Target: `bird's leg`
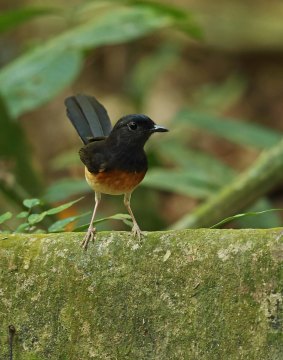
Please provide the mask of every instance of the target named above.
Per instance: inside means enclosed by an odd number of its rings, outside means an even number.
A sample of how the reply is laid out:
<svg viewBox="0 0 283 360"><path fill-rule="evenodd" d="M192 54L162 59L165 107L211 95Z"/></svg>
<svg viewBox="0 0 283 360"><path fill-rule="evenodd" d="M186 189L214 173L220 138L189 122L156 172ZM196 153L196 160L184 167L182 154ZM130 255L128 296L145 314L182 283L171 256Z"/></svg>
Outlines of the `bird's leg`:
<svg viewBox="0 0 283 360"><path fill-rule="evenodd" d="M137 236L140 241L142 233L138 225L130 206L131 193L125 193L124 198L124 203L131 217L133 222L133 226L132 230L134 237Z"/></svg>
<svg viewBox="0 0 283 360"><path fill-rule="evenodd" d="M88 245L89 241L94 241L95 238L96 228L93 227L93 223L99 203L101 199L101 195L99 192L95 192L95 204L92 216L89 227L86 234L85 235L82 243L81 244L84 250L87 250Z"/></svg>

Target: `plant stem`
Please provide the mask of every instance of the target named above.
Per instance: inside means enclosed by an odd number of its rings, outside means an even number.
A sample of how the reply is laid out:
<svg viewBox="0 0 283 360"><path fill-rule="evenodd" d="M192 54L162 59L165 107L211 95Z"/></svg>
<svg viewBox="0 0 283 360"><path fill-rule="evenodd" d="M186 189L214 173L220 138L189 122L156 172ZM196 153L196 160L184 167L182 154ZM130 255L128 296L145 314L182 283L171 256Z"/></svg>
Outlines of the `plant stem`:
<svg viewBox="0 0 283 360"><path fill-rule="evenodd" d="M250 206L257 200L266 194L283 180L283 141L280 141L279 143L267 151L264 151L253 165L242 174L237 177L228 185L223 188L214 196L208 199L204 204L199 206L193 213L186 215L170 227L174 229L192 228L209 227L227 217L232 216L240 212L244 209Z"/></svg>

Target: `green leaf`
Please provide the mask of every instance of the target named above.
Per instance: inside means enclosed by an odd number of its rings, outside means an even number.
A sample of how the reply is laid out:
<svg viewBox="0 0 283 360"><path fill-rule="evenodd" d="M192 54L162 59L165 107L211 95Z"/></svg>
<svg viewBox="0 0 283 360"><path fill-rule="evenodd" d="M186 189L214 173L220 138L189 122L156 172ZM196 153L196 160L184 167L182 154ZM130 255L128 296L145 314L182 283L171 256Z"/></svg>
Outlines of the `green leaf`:
<svg viewBox="0 0 283 360"><path fill-rule="evenodd" d="M77 217L75 216L71 217L70 217L57 221L51 225L48 229L49 234L50 233L55 232L60 232L64 230L66 226L73 222L77 220Z"/></svg>
<svg viewBox="0 0 283 360"><path fill-rule="evenodd" d="M49 186L44 197L44 199L48 202L54 202L61 201L65 200L71 196L89 192L93 191L91 189L85 180L86 179L72 179L66 178L68 179L62 179L53 183L51 186Z"/></svg>
<svg viewBox="0 0 283 360"><path fill-rule="evenodd" d="M122 221L127 225L131 227L133 225L131 221L128 220L131 220L131 216L127 214L115 214L115 215L99 219L95 220L92 224L96 224L110 220L118 220ZM89 223L87 224L85 224L78 227L73 230L75 232L79 232L84 231L89 228Z"/></svg>
<svg viewBox="0 0 283 360"><path fill-rule="evenodd" d="M67 209L76 203L83 199L83 197L82 197L78 199L61 205L57 207L50 209L46 211L46 215L53 215L63 211Z"/></svg>
<svg viewBox="0 0 283 360"><path fill-rule="evenodd" d="M22 56L5 67L0 70L0 91L8 107L9 112L12 117L16 117L26 111L31 110L50 100L70 83L78 73L82 64L82 57L80 53L72 49L61 47L56 44L49 43L46 45L38 48Z"/></svg>
<svg viewBox="0 0 283 360"><path fill-rule="evenodd" d="M38 228L40 229L34 229L36 230L32 232L35 234L42 234L46 233L46 230L42 229Z"/></svg>
<svg viewBox="0 0 283 360"><path fill-rule="evenodd" d="M50 8L25 7L20 9L15 10L11 10L3 12L0 15L0 33L6 31L19 25L34 18L51 14L54 14L58 12L58 10Z"/></svg>
<svg viewBox="0 0 283 360"><path fill-rule="evenodd" d="M219 222L209 228L217 228L225 224L234 220L237 220L244 217L255 216L257 216L271 212L274 212L283 211L283 209L279 208L275 209L269 209L261 211L254 212L250 212L237 214L233 216L228 217Z"/></svg>
<svg viewBox="0 0 283 360"><path fill-rule="evenodd" d="M257 124L240 121L233 119L221 118L217 116L188 110L184 110L178 113L174 121L178 123L185 123L207 131L218 136L220 136L240 145L251 146L260 149L268 148L278 143L282 138L282 134L276 131Z"/></svg>
<svg viewBox="0 0 283 360"><path fill-rule="evenodd" d="M64 230L66 226L73 222L78 220L85 216L90 215L90 212L86 212L88 213L80 214L82 215L73 216L60 220L59 220L55 222L48 228L48 232L60 232Z"/></svg>
<svg viewBox="0 0 283 360"><path fill-rule="evenodd" d="M100 16L99 18L95 17L88 22L64 33L52 40L27 53L7 66L1 69L0 74L0 92L5 100L11 115L15 117L29 110L36 108L51 99L69 84L70 84L80 71L83 63L83 51L92 48L104 45L116 44L121 43L139 38L159 29L171 26L177 23L176 17L168 12L159 10L149 5L143 5L116 8Z"/></svg>
<svg viewBox="0 0 283 360"><path fill-rule="evenodd" d="M61 36L60 40L64 40L66 44L78 49L85 49L105 45L112 45L136 39L158 29L172 25L173 19L167 14L163 14L158 13L153 9L147 6L139 7L132 6L127 8L124 7L118 8L105 14L98 19L96 18L89 22Z"/></svg>
<svg viewBox="0 0 283 360"><path fill-rule="evenodd" d="M156 11L157 14L162 15L166 15L172 17L174 20L174 25L179 29L183 31L192 37L197 39L201 39L203 37L202 30L193 18L192 13L187 10L174 6L166 4L159 2L144 0L129 0L128 3L131 4L142 7L148 7Z"/></svg>
<svg viewBox="0 0 283 360"><path fill-rule="evenodd" d="M3 213L5 214L0 215L0 224L2 224L8 220L12 218L12 213L8 211L8 212Z"/></svg>
<svg viewBox="0 0 283 360"><path fill-rule="evenodd" d="M262 229L279 227L283 224L279 212L268 212L263 216L249 216L238 219L235 223L237 227L242 228L257 228L255 229L264 228ZM246 212L259 212L268 209L272 208L272 203L266 198L261 198L251 207Z"/></svg>
<svg viewBox="0 0 283 360"><path fill-rule="evenodd" d="M44 219L47 214L47 211L44 211L44 212L37 214L31 214L28 218L28 223L31 225L33 225L40 222Z"/></svg>
<svg viewBox="0 0 283 360"><path fill-rule="evenodd" d="M15 233L21 233L28 229L30 226L30 224L26 222L27 223L24 223L20 224L16 230L15 229Z"/></svg>
<svg viewBox="0 0 283 360"><path fill-rule="evenodd" d="M36 214L32 214L28 216L28 222L30 226L33 225L34 225L40 222L47 216L56 214L65 210L70 207L74 204L81 200L82 198L75 200L59 206L48 210L41 213ZM32 206L32 202L31 202L27 204ZM40 201L37 199L33 199L31 200L36 200Z"/></svg>
<svg viewBox="0 0 283 360"><path fill-rule="evenodd" d="M23 205L26 207L30 209L41 204L41 201L38 199L34 198L32 199L26 199L23 201Z"/></svg>
<svg viewBox="0 0 283 360"><path fill-rule="evenodd" d="M119 220L123 222L125 224L131 227L133 226L132 219L130 215L128 214L122 214L118 213L120 214L116 214L109 217L100 219L95 221L94 223L98 223L101 222L108 220Z"/></svg>
<svg viewBox="0 0 283 360"><path fill-rule="evenodd" d="M29 216L29 212L27 211L23 211L19 213L16 217L17 218L25 218Z"/></svg>
<svg viewBox="0 0 283 360"><path fill-rule="evenodd" d="M181 194L200 199L206 198L213 193L218 189L219 185L211 183L206 177L199 174L195 174L188 170L177 170L153 169L154 170L149 170L146 176L141 185L150 187L155 188L159 190L163 190Z"/></svg>

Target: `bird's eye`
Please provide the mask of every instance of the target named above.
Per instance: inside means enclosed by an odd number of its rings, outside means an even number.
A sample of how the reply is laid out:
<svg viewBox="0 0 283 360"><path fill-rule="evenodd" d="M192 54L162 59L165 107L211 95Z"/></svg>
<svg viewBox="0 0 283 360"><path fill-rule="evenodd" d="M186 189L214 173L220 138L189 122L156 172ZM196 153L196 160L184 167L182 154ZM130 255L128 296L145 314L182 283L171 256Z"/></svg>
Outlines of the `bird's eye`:
<svg viewBox="0 0 283 360"><path fill-rule="evenodd" d="M130 122L128 125L129 129L132 130L136 130L137 128L137 123L135 122Z"/></svg>

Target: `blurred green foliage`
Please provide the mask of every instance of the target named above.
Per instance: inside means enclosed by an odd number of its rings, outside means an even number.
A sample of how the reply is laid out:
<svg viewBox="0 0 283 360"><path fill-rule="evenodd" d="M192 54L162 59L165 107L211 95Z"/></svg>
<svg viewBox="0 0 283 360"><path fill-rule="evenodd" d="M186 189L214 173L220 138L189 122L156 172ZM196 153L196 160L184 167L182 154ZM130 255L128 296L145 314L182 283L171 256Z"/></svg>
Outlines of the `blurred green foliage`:
<svg viewBox="0 0 283 360"><path fill-rule="evenodd" d="M26 8L22 8L15 10L7 11L0 14L0 33L3 32L7 31L14 28L19 25L28 21L34 18L38 18L39 16L43 16L52 14L56 14L58 11L54 10L56 9L49 8L24 7Z"/></svg>
<svg viewBox="0 0 283 360"><path fill-rule="evenodd" d="M167 29L162 41L150 54L140 59L131 70L125 82L125 93L140 112L153 85L164 73L175 66L183 51L183 41L174 41L174 31L178 30L190 38L199 39L202 34L191 13L186 10L150 1L95 1L83 3L80 9L65 11L61 9L25 8L0 14L0 31L4 32L34 18L52 15L58 16L65 20L66 26L65 30L39 45L18 56L0 69L0 116L1 126L0 139L1 161L4 165L0 175L0 191L5 198L15 202L20 206L27 207L23 200L32 196L40 196L48 203L60 202L83 193L91 192L83 179L61 179L46 188L40 179L30 159L30 150L17 118L28 111L34 110L51 100L77 78L83 66L85 55L88 50L104 46L131 42L162 30ZM258 150L269 148L280 140L281 136L279 132L256 124L222 117L217 114L237 101L245 89L245 82L238 77L233 76L218 86L206 86L194 96L191 107L182 109L177 113L168 126L172 131L156 144L149 145L148 150L151 167L142 184L142 199L150 197L152 202L151 210L157 210L156 200L148 188L169 192L204 200L214 194L237 175L236 171L209 153L195 149L190 141L192 132L206 132L246 148ZM38 213L25 212L27 221L20 225L20 231L28 231L47 216L55 213L48 209ZM53 168L68 168L79 161L76 152L61 154L52 163ZM255 217L248 226L264 227L281 225L277 214L268 212L264 221L258 222ZM70 217L48 226L50 231L61 231L70 223L76 220L81 220L84 214ZM254 209L261 211L271 204L265 199L260 199ZM0 218L0 223L10 219L10 212L5 212ZM160 226L160 219L156 215L154 222ZM127 220L122 215L118 219Z"/></svg>
<svg viewBox="0 0 283 360"><path fill-rule="evenodd" d="M38 176L32 165L30 149L25 138L24 132L18 122L13 121L6 110L5 103L0 99L0 120L1 124L0 139L0 149L1 159L0 157L2 171L0 171L0 191L8 197L14 202L21 203L24 198L30 195L38 195L41 190L41 184Z"/></svg>
<svg viewBox="0 0 283 360"><path fill-rule="evenodd" d="M149 2L132 1L126 7L123 1L115 1L107 11L91 16L89 20L77 25L21 56L7 66L0 70L0 92L6 103L11 116L16 117L29 110L33 110L51 99L75 79L83 65L83 55L84 51L100 46L119 44L139 38L157 30L173 26L179 28L192 36L199 36L199 31L195 25L191 25L192 21L190 16L181 11L177 11L173 8ZM179 21L181 18L181 27Z"/></svg>
<svg viewBox="0 0 283 360"><path fill-rule="evenodd" d="M0 216L0 233L4 234L15 233L28 233L61 232L65 230L67 226L82 219L85 219L91 212L69 217L52 222L47 228L43 222L46 217L61 213L83 199L82 198L62 204L59 206L51 208L47 210L41 210L41 206L43 205L42 201L36 198L24 199L23 204L25 210L16 215L17 218L23 220L17 228L13 229L6 223L14 217L10 211L6 212ZM121 220L127 225L132 226L130 214L117 214L112 216L95 220L93 224L97 224L109 220ZM72 231L82 231L88 228L89 222L76 228Z"/></svg>

